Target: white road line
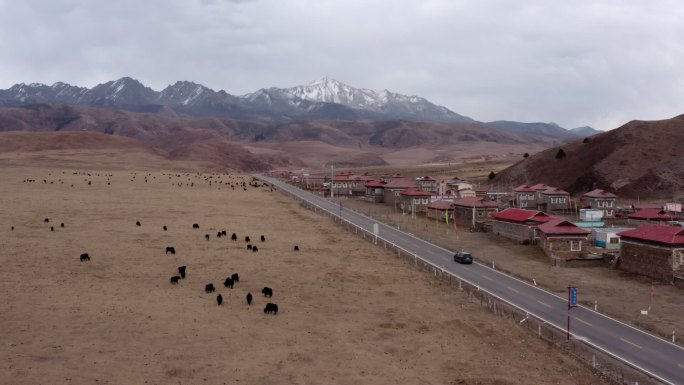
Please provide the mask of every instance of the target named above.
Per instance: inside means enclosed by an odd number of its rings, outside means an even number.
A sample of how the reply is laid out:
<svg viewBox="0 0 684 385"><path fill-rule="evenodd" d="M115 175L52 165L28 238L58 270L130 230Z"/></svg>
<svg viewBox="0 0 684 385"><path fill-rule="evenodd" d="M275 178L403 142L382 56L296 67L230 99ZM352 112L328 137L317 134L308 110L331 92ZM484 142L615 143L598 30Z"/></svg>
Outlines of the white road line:
<svg viewBox="0 0 684 385"><path fill-rule="evenodd" d="M505 287L512 291L516 293L520 293L519 291L509 286L507 286Z"/></svg>
<svg viewBox="0 0 684 385"><path fill-rule="evenodd" d="M589 326L593 326L592 324L578 317L574 317L574 319Z"/></svg>
<svg viewBox="0 0 684 385"><path fill-rule="evenodd" d="M642 349L642 347L630 341L623 338L620 338L622 341L627 343L640 349Z"/></svg>
<svg viewBox="0 0 684 385"><path fill-rule="evenodd" d="M539 300L536 301L544 306L549 307L547 308L551 308L553 307L548 304Z"/></svg>

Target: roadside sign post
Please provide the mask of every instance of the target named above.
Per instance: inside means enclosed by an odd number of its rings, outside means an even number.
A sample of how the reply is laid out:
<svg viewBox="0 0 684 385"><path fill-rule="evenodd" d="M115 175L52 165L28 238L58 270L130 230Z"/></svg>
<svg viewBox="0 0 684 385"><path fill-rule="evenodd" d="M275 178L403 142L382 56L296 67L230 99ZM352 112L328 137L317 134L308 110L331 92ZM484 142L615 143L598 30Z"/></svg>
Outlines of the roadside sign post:
<svg viewBox="0 0 684 385"><path fill-rule="evenodd" d="M378 237L379 233L379 225L378 223L374 223L373 226L373 230L375 237L375 243L377 244Z"/></svg>
<svg viewBox="0 0 684 385"><path fill-rule="evenodd" d="M570 317L570 311L572 308L577 306L577 287L573 286L568 286L568 304L567 327L567 340L570 340L570 324L571 326Z"/></svg>

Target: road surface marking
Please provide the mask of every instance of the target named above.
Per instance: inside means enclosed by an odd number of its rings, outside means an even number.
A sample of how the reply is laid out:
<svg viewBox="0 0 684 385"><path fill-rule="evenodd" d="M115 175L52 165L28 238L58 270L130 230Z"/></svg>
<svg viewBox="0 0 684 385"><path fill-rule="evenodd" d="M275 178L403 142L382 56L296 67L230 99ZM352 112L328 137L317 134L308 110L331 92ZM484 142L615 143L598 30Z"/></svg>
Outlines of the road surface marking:
<svg viewBox="0 0 684 385"><path fill-rule="evenodd" d="M592 324L578 317L574 317L574 319L589 326L593 326Z"/></svg>
<svg viewBox="0 0 684 385"><path fill-rule="evenodd" d="M519 293L520 293L519 291L509 286L505 286L510 290L514 292Z"/></svg>
<svg viewBox="0 0 684 385"><path fill-rule="evenodd" d="M549 308L551 308L553 307L548 304L544 302L537 300L537 302Z"/></svg>
<svg viewBox="0 0 684 385"><path fill-rule="evenodd" d="M491 281L492 280L493 280L491 277L484 275L482 277Z"/></svg>
<svg viewBox="0 0 684 385"><path fill-rule="evenodd" d="M622 341L634 346L640 349L642 349L642 347L634 343L623 338L620 338Z"/></svg>

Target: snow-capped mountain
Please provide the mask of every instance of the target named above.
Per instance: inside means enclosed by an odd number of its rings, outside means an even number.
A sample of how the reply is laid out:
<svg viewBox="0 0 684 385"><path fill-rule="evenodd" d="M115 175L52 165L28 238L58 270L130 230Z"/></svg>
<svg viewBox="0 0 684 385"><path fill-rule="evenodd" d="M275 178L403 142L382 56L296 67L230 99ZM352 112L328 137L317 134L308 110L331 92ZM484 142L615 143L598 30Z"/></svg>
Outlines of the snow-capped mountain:
<svg viewBox="0 0 684 385"><path fill-rule="evenodd" d="M420 97L403 95L384 90L379 93L369 89L355 88L331 78L325 77L307 84L283 89L276 88L264 89L240 97L251 101L268 105L290 106L311 111L321 109L320 104L337 104L353 110L361 118L377 120L382 119L402 119L420 121L432 121L447 122L470 121L474 120L455 113L442 106L438 106Z"/></svg>
<svg viewBox="0 0 684 385"><path fill-rule="evenodd" d="M218 116L242 119L261 119L283 121L302 120L406 120L432 122L472 122L473 120L436 105L420 97L403 95L384 90L380 92L353 87L327 77L308 84L287 88L266 88L241 96L233 96L224 91L214 91L200 84L186 81L179 81L158 92L129 77L125 77L114 81L106 82L89 89L58 82L50 86L42 84L18 84L6 90L0 90L0 105L13 106L41 103L60 103L102 107L111 107L134 111L154 111L156 107L163 106L184 114L199 116Z"/></svg>

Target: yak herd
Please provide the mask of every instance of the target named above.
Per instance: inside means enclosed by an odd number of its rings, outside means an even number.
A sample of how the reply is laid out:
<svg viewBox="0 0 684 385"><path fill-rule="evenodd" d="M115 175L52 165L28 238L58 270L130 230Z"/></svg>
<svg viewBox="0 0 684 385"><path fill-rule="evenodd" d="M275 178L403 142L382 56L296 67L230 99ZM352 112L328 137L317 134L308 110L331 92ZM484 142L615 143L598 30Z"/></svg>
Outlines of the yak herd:
<svg viewBox="0 0 684 385"><path fill-rule="evenodd" d="M177 274L170 277L169 281L171 285L179 285L180 282L185 279L188 273L188 266L184 265L177 268ZM233 273L224 279L224 287L228 289L232 289L240 282L240 277L238 273ZM274 303L268 302L263 309L264 313L276 315L278 312L278 305ZM247 245L247 250L253 253L258 252L258 247L252 243L250 236L245 236L244 240ZM233 189L241 187L247 192L247 182L241 182L226 184L225 186ZM274 292L272 288L264 286L261 292L264 298L271 298ZM224 184L224 182L213 179L213 175L204 178L209 185L216 184ZM211 283L207 283L204 288L205 293L215 293L216 287ZM252 187L270 187L266 184L259 184L259 181L253 178L249 185ZM91 256L87 253L82 253L79 258L81 262L87 262L91 261ZM245 298L248 306L252 305L254 298L252 293L248 292ZM176 249L172 246L167 246L165 250L165 254L176 255ZM216 301L219 306L223 305L224 297L219 293L216 297ZM175 186L182 187L194 187L194 182L190 183L176 183ZM227 237L227 230L217 231L216 238ZM233 233L229 238L236 243L238 239L237 233ZM111 174L104 174L107 178L107 185L111 185ZM200 229L199 223L193 223L191 228L196 230ZM155 179L157 178L151 174L147 174L144 178L146 184L149 176ZM134 226L142 227L141 220L136 220ZM266 242L266 235L260 235L260 242ZM35 182L35 179L25 179L25 183ZM208 242L210 239L210 234L205 234L204 237ZM44 223L50 223L50 218L44 218ZM86 179L88 185L92 185L92 180ZM168 227L164 225L161 230L167 231ZM299 251L299 247L295 244L294 251ZM133 174L131 181L135 181L136 175ZM65 224L62 222L59 227L64 228ZM81 173L90 177L91 173ZM49 230L54 231L54 226L51 226ZM11 230L14 231L15 227L11 225ZM180 174L175 174L176 177L180 177ZM64 183L60 178L59 182ZM47 180L42 181L47 184ZM52 180L50 184L55 183Z"/></svg>

